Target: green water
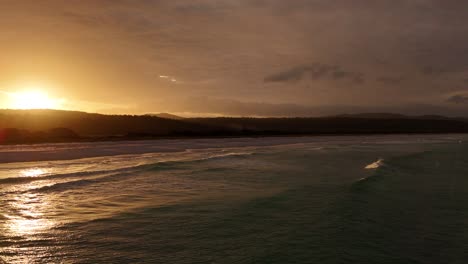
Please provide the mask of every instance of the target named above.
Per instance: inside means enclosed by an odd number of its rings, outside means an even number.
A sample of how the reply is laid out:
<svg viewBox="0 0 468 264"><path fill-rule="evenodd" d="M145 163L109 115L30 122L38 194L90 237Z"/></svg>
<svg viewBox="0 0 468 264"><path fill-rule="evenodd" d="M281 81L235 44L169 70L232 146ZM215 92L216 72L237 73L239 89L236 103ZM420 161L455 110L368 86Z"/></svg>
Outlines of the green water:
<svg viewBox="0 0 468 264"><path fill-rule="evenodd" d="M64 181L61 176L52 176L46 185L36 181L21 183L3 182L3 197L0 239L1 257L9 263L203 263L468 263L468 144L454 140L427 141L421 142L414 138L394 142L387 138L373 140L367 143L354 140L336 143L302 144L268 147L243 148L212 158L192 158L181 161L148 164L123 173L108 175L103 172L74 176ZM31 203L48 203L38 215L31 214L31 218L45 219L53 224L37 230L15 231L11 221L13 199L32 197ZM363 168L379 159L384 160L377 169ZM212 150L200 151L204 156Z"/></svg>

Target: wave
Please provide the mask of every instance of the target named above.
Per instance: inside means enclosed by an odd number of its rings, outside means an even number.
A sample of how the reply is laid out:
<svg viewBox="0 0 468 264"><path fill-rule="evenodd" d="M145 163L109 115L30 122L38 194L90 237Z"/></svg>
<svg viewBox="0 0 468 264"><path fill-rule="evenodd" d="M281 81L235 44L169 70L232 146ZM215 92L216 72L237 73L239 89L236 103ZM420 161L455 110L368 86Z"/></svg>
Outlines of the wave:
<svg viewBox="0 0 468 264"><path fill-rule="evenodd" d="M384 163L384 159L378 159L378 160L365 166L364 168L367 169L376 169L380 167L385 165Z"/></svg>
<svg viewBox="0 0 468 264"><path fill-rule="evenodd" d="M111 173L116 172L123 172L133 170L143 169L146 165L140 165L138 166L134 166L121 168L110 170L104 170L86 171L67 173L61 173L35 177L24 177L26 176L18 177L12 177L0 179L0 184L23 183L27 183L35 181L44 180L56 179L63 178L68 178L84 176L95 176L95 175Z"/></svg>
<svg viewBox="0 0 468 264"><path fill-rule="evenodd" d="M378 160L369 164L364 167L364 169L369 170L377 170L387 164L384 163L384 159L380 158ZM361 182L366 181L376 176L376 173L373 173L365 177L360 178L355 182Z"/></svg>
<svg viewBox="0 0 468 264"><path fill-rule="evenodd" d="M89 179L80 179L71 181L56 183L54 184L28 190L23 192L37 192L41 193L50 192L61 192L79 187L82 187L95 184L107 182L116 180L116 178L123 177L127 177L134 174L130 172L123 172L120 173L107 174L101 177Z"/></svg>
<svg viewBox="0 0 468 264"><path fill-rule="evenodd" d="M44 176L28 177L24 176L16 177L11 177L0 179L0 185L5 184L15 184L26 183L43 180L62 179L80 177L85 177L87 178L101 175L104 176L115 175L125 173L133 173L141 171L172 169L181 164L187 164L195 162L202 162L204 161L221 159L233 157L239 157L253 155L255 152L225 152L217 154L206 155L209 153L204 153L195 153L195 156L192 155L183 157L185 153L178 153L182 157L155 162L151 159L145 163L135 161L135 165L131 165L113 169L101 169L86 171L71 172L67 173L45 174ZM107 161L103 163L109 165Z"/></svg>
<svg viewBox="0 0 468 264"><path fill-rule="evenodd" d="M316 143L325 140L329 140L328 138L306 137L269 137L265 138L224 138L202 139L167 139L153 140L131 141L109 142L75 143L57 143L30 145L4 146L0 146L0 163L12 163L31 162L46 161L69 160L88 158L93 158L107 156L130 155L162 153L179 153L190 149L195 150L199 150L227 148L267 147L294 144Z"/></svg>
<svg viewBox="0 0 468 264"><path fill-rule="evenodd" d="M202 157L191 161L204 161L209 160L222 159L230 157L234 157L249 156L254 154L254 152L227 152L229 153L224 153L211 155L207 157Z"/></svg>

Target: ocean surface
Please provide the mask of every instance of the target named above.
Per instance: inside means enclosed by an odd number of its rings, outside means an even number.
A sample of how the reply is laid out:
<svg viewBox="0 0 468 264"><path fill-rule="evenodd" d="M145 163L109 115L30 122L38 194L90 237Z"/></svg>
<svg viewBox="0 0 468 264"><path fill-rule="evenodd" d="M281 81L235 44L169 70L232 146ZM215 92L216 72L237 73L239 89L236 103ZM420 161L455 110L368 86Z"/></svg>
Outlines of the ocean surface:
<svg viewBox="0 0 468 264"><path fill-rule="evenodd" d="M0 263L381 263L468 263L468 135L389 135L376 136L166 140L147 141L0 146Z"/></svg>

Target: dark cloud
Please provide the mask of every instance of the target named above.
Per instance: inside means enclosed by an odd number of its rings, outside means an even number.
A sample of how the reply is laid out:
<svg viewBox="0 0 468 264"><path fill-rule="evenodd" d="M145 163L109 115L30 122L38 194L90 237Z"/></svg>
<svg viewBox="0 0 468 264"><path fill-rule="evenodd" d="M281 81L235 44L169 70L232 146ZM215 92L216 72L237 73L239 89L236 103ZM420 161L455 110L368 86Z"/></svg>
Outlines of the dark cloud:
<svg viewBox="0 0 468 264"><path fill-rule="evenodd" d="M439 67L427 66L426 66L421 69L421 72L426 75L438 75L443 74L451 71Z"/></svg>
<svg viewBox="0 0 468 264"><path fill-rule="evenodd" d="M316 80L322 79L326 78L334 80L348 80L357 83L364 83L364 74L359 72L355 72L342 70L340 66L317 63L308 65L304 66L298 66L291 69L268 76L264 78L264 82L293 82L305 79Z"/></svg>
<svg viewBox="0 0 468 264"><path fill-rule="evenodd" d="M457 94L450 96L447 100L448 102L456 104L468 104L468 94Z"/></svg>
<svg viewBox="0 0 468 264"><path fill-rule="evenodd" d="M364 74L360 72L355 72L345 71L338 69L336 70L331 72L331 75L334 80L347 79L359 84L364 83L365 79L364 78Z"/></svg>
<svg viewBox="0 0 468 264"><path fill-rule="evenodd" d="M306 73L309 72L310 68L309 66L299 66L283 72L277 73L273 75L265 77L265 82L282 82L297 81L301 80Z"/></svg>
<svg viewBox="0 0 468 264"><path fill-rule="evenodd" d="M384 76L377 78L377 81L387 85L396 85L401 83L404 79L402 76L394 77L396 76Z"/></svg>

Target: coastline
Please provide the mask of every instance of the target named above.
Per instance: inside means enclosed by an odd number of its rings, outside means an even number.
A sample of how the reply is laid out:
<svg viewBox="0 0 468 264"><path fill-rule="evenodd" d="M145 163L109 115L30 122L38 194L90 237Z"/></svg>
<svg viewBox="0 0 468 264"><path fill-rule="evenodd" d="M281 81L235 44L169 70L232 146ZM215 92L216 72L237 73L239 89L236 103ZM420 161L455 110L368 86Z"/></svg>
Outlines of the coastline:
<svg viewBox="0 0 468 264"><path fill-rule="evenodd" d="M415 132L380 132L334 133L278 133L264 134L260 133L231 135L204 135L196 136L192 135L188 136L143 136L139 137L125 136L87 136L68 139L49 140L14 142L9 142L5 143L0 141L0 147L5 146L16 146L46 144L64 144L81 143L104 142L115 142L138 141L178 140L203 139L225 139L248 138L266 138L313 137L332 137L355 136L369 136L392 135L451 135L464 134L468 135L468 132L463 131L443 132L421 132L417 131Z"/></svg>
<svg viewBox="0 0 468 264"><path fill-rule="evenodd" d="M134 155L150 153L180 152L199 149L222 148L234 148L268 146L275 146L293 144L299 144L316 143L317 145L324 144L346 142L353 141L363 143L388 140L403 139L417 137L417 140L433 140L437 141L442 139L457 141L468 137L468 133L416 133L412 134L406 133L393 134L388 133L384 134L341 134L301 135L261 136L211 137L173 137L146 139L116 140L57 142L46 142L34 144L16 144L0 145L0 163L29 162L33 162L59 160L67 160L89 158L103 156Z"/></svg>

